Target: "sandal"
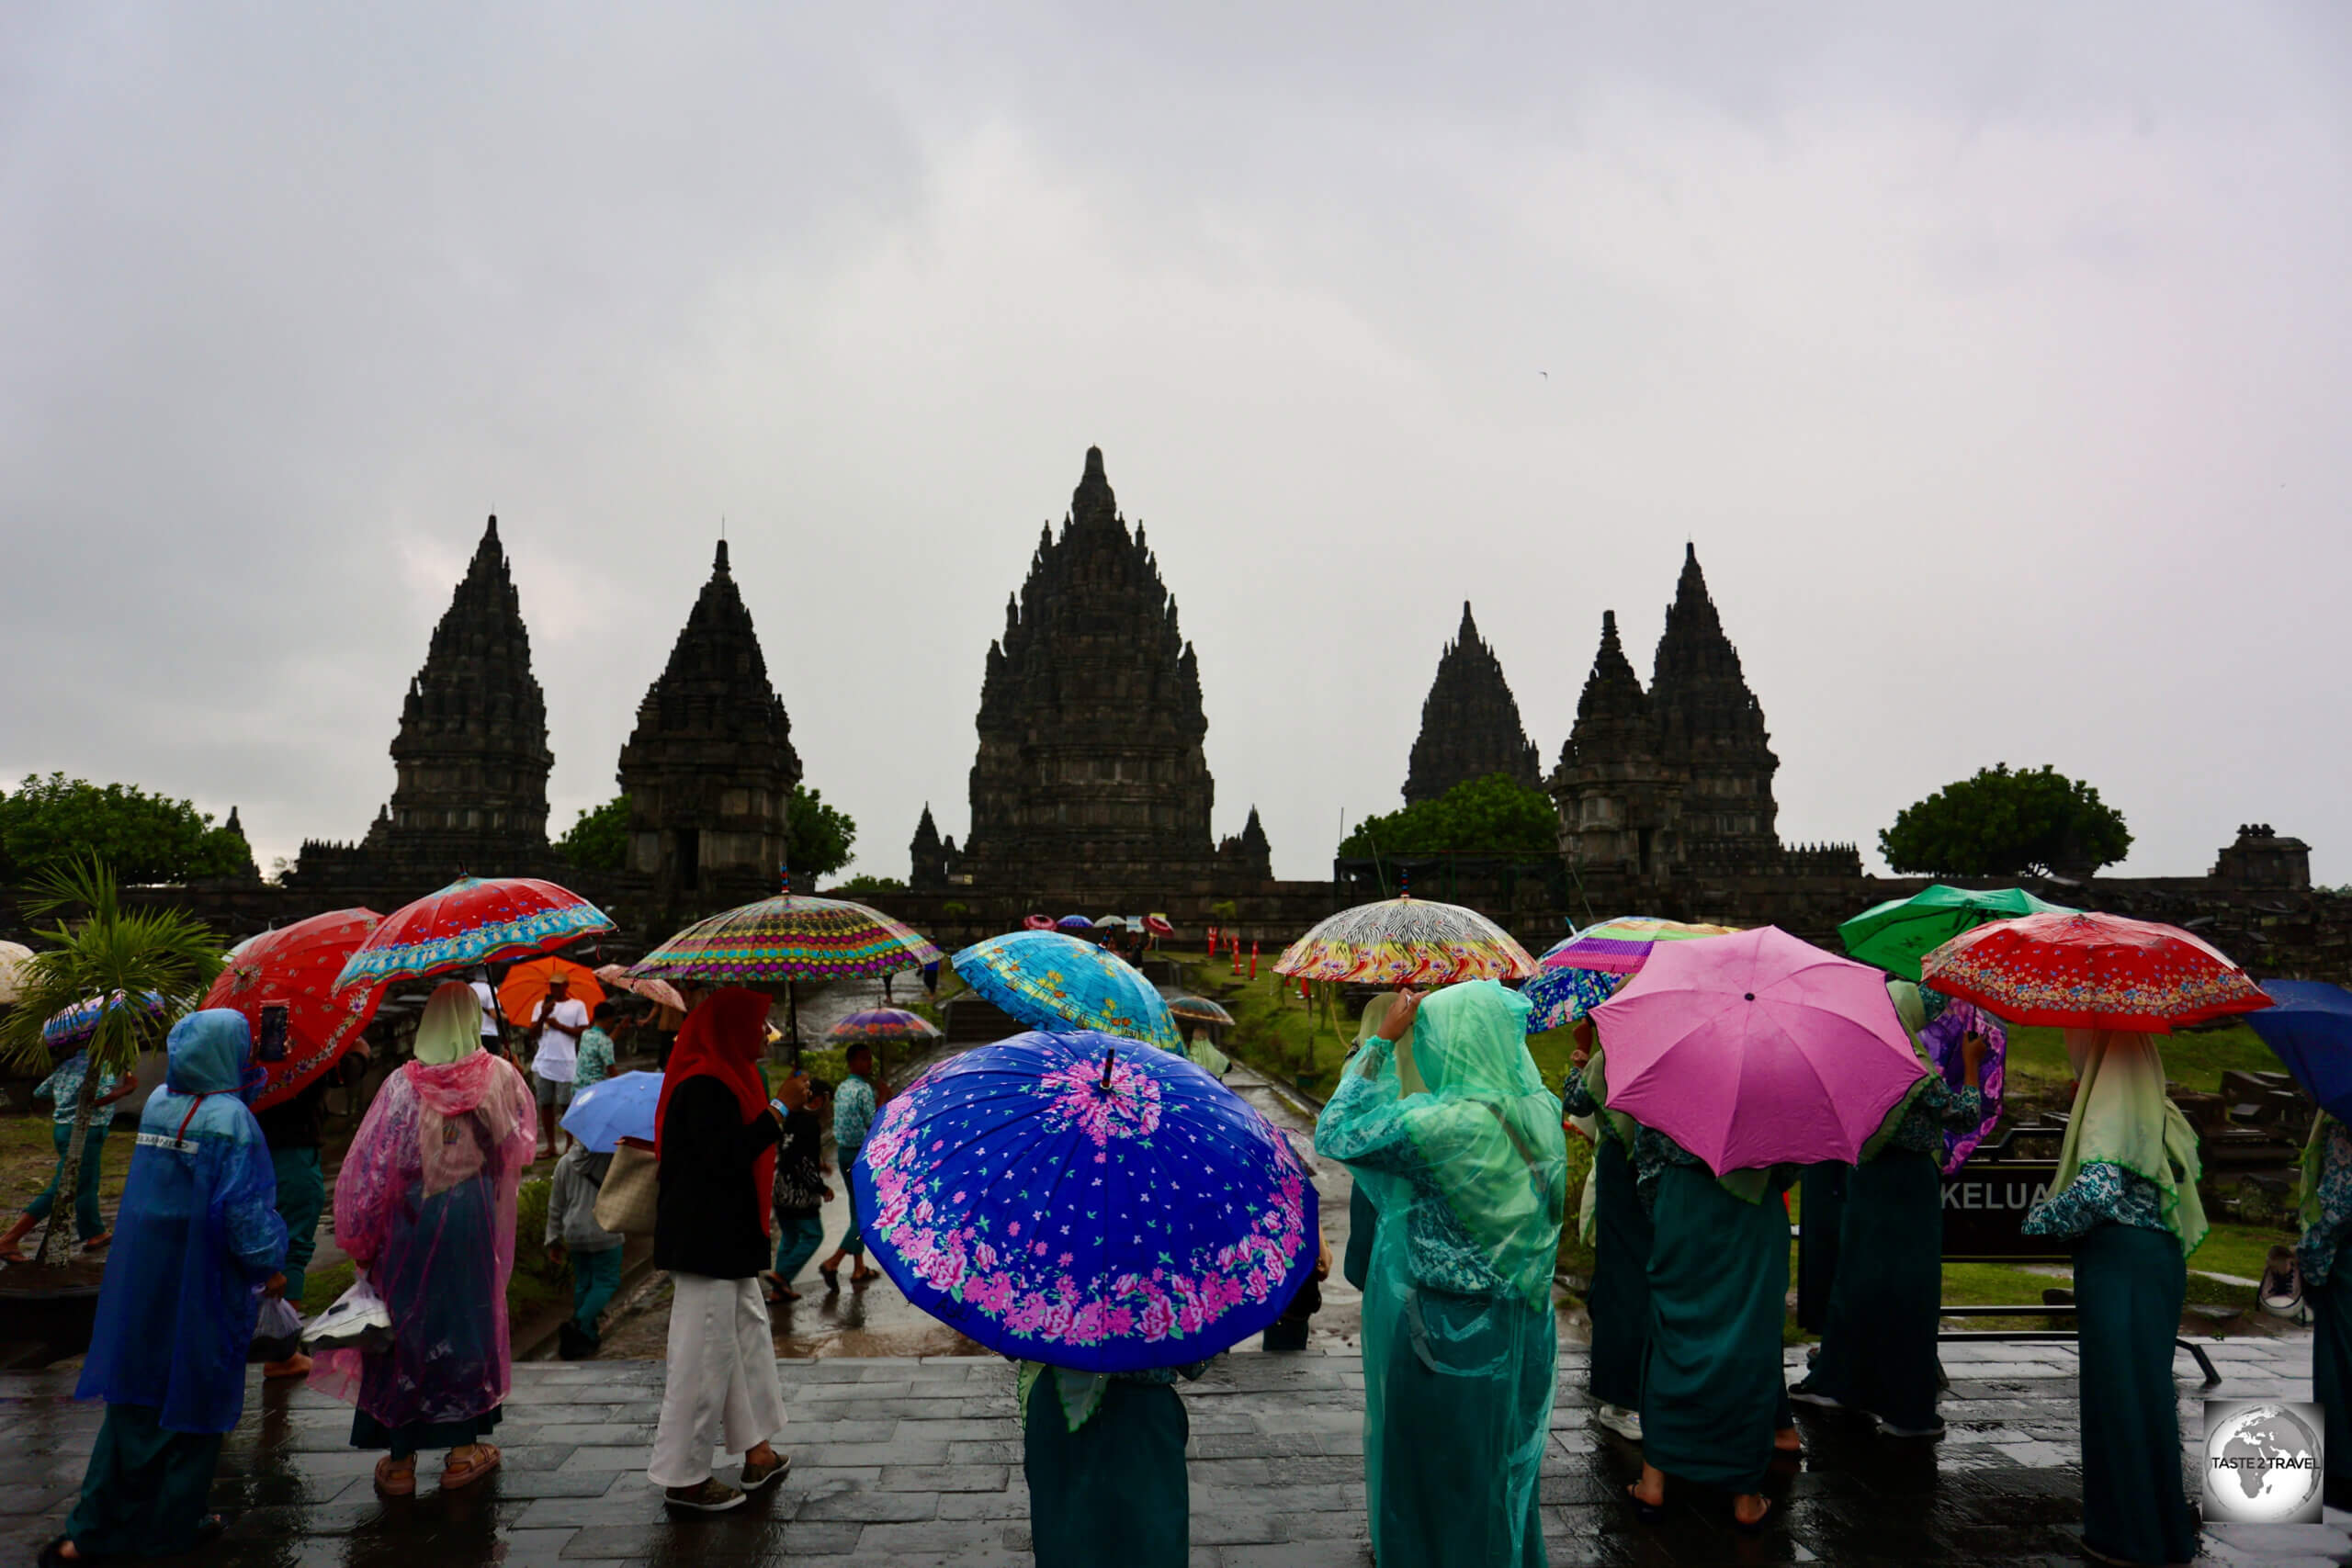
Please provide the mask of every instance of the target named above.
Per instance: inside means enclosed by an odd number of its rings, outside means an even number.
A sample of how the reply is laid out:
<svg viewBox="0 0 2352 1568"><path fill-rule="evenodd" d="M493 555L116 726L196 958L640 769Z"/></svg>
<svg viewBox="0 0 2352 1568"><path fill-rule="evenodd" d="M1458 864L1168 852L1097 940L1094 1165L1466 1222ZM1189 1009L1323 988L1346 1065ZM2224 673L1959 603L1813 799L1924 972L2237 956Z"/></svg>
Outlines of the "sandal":
<svg viewBox="0 0 2352 1568"><path fill-rule="evenodd" d="M837 1265L832 1267L820 1267L820 1273L825 1282L828 1294L838 1293L841 1287Z"/></svg>
<svg viewBox="0 0 2352 1568"><path fill-rule="evenodd" d="M86 1253L102 1251L106 1249L112 1240L112 1231L107 1230L89 1238L81 1244L83 1251Z"/></svg>
<svg viewBox="0 0 2352 1568"><path fill-rule="evenodd" d="M416 1489L414 1460L396 1461L388 1456L378 1461L374 1473L375 1487L379 1494L388 1497L407 1497L414 1495Z"/></svg>
<svg viewBox="0 0 2352 1568"><path fill-rule="evenodd" d="M1760 1534L1772 1516L1774 1506L1770 1498L1765 1498L1764 1510L1752 1521L1739 1520L1735 1505L1732 1521L1735 1529L1743 1534L1753 1535Z"/></svg>
<svg viewBox="0 0 2352 1568"><path fill-rule="evenodd" d="M81 1555L70 1558L63 1555L62 1549L71 1541L69 1537L62 1535L47 1542L40 1550L37 1559L38 1568L65 1568L66 1564L92 1561Z"/></svg>
<svg viewBox="0 0 2352 1568"><path fill-rule="evenodd" d="M461 1489L499 1469L503 1457L495 1446L486 1443L473 1444L474 1456L461 1462L454 1451L439 1480L443 1491Z"/></svg>
<svg viewBox="0 0 2352 1568"><path fill-rule="evenodd" d="M1639 1497L1636 1483L1628 1483L1624 1492L1641 1523L1655 1526L1664 1522L1666 1509L1663 1503L1650 1503Z"/></svg>

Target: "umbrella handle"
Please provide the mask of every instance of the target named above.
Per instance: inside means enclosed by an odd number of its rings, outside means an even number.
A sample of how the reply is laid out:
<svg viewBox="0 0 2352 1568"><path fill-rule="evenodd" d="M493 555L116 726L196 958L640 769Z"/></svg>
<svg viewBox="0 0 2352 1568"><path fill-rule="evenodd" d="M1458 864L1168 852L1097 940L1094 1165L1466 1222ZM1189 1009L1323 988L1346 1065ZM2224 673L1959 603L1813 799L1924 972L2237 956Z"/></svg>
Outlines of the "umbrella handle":
<svg viewBox="0 0 2352 1568"><path fill-rule="evenodd" d="M1111 1087L1113 1067L1115 1061L1115 1048L1107 1048L1105 1056L1100 1088L1107 1092Z"/></svg>

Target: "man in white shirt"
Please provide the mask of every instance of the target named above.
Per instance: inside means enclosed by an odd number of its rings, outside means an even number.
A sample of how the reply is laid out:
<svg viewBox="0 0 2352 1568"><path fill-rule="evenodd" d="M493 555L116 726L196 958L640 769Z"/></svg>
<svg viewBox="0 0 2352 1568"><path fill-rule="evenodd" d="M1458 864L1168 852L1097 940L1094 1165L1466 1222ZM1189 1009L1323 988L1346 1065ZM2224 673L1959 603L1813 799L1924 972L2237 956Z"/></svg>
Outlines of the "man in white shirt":
<svg viewBox="0 0 2352 1568"><path fill-rule="evenodd" d="M532 1025L538 1040L531 1069L542 1128L547 1135L546 1155L558 1155L557 1137L568 1147L571 1137L560 1127L560 1117L571 1100L576 1077L578 1040L590 1025L590 1015L584 1004L569 994L569 975L560 970L550 977L548 994L539 1005Z"/></svg>
<svg viewBox="0 0 2352 1568"><path fill-rule="evenodd" d="M488 1043L483 1047L493 1055L503 1055L500 1020L502 1004L491 982L488 968L479 968L469 985L481 1008L480 1033Z"/></svg>

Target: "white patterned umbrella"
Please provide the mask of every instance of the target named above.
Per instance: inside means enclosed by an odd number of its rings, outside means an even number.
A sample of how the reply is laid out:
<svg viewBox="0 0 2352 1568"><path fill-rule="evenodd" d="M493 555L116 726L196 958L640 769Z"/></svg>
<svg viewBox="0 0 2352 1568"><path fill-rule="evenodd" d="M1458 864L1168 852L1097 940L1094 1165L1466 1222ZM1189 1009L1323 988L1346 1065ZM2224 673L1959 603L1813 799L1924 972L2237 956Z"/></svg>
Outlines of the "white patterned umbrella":
<svg viewBox="0 0 2352 1568"><path fill-rule="evenodd" d="M1476 911L1456 905L1406 897L1354 907L1329 917L1290 945L1273 965L1276 972L1306 980L1431 987L1471 979L1522 980L1537 973L1537 963L1507 931Z"/></svg>

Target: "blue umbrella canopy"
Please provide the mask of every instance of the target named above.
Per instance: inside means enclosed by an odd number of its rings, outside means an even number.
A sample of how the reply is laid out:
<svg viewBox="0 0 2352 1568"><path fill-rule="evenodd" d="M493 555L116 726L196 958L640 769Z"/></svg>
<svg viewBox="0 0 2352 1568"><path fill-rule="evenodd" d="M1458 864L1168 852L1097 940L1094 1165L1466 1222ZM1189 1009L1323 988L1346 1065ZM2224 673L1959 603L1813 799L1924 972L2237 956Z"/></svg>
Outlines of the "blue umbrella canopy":
<svg viewBox="0 0 2352 1568"><path fill-rule="evenodd" d="M578 1090L560 1124L595 1154L612 1153L621 1136L650 1142L655 1137L657 1107L664 1075L657 1072L635 1071L612 1077Z"/></svg>
<svg viewBox="0 0 2352 1568"><path fill-rule="evenodd" d="M1056 923L1058 929L1065 931L1084 931L1093 929L1094 922L1083 915L1074 914L1063 917Z"/></svg>
<svg viewBox="0 0 2352 1568"><path fill-rule="evenodd" d="M1575 968L1546 968L1524 985L1520 992L1533 1007L1527 1020L1527 1032L1533 1034L1572 1024L1585 1018L1590 1010L1607 999L1624 983L1626 976L1607 972Z"/></svg>
<svg viewBox="0 0 2352 1568"><path fill-rule="evenodd" d="M938 1066L887 1104L859 1156L858 1217L871 1252L915 1304L995 1352L1084 1371L1133 1371L1199 1361L1261 1331L1283 1312L1317 1258L1317 1199L1309 1174L1286 1138L1249 1105L1184 1057L1091 1031L1074 1033L1031 1032L968 1051Z"/></svg>
<svg viewBox="0 0 2352 1568"><path fill-rule="evenodd" d="M2352 991L2327 982L2272 980L2262 983L2262 989L2273 998L2274 1006L2246 1014L2245 1021L2273 1051L2295 1078L2330 1115L2352 1122Z"/></svg>
<svg viewBox="0 0 2352 1568"><path fill-rule="evenodd" d="M1158 988L1136 968L1102 946L1057 932L1023 931L993 937L957 953L954 959L956 975L983 997L1025 1024L1052 1033L1094 1029L1181 1051L1181 1032Z"/></svg>

